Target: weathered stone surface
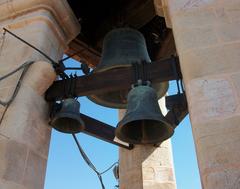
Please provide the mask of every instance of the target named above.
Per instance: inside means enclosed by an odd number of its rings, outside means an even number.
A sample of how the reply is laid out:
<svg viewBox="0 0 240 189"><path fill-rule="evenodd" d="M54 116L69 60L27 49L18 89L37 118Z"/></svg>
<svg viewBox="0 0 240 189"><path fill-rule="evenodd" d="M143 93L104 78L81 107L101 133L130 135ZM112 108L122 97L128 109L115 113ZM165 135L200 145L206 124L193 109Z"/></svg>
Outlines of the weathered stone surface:
<svg viewBox="0 0 240 189"><path fill-rule="evenodd" d="M163 183L149 182L146 181L144 184L144 189L171 189L176 187L175 184L176 183Z"/></svg>
<svg viewBox="0 0 240 189"><path fill-rule="evenodd" d="M141 168L134 168L130 169L126 172L121 172L124 170L121 167L121 163L120 166L120 181L119 179L120 184L120 188L123 189L143 189L143 184L142 173Z"/></svg>
<svg viewBox="0 0 240 189"><path fill-rule="evenodd" d="M220 164L215 163L211 163L201 166L205 168L210 168L211 166L215 167L216 165L218 166L223 162L231 164L236 164L239 162L237 157L239 156L239 151L236 151L233 153L230 152L235 149L234 148L234 147L239 139L239 135L240 131L238 129L239 122L240 118L238 116L234 116L227 119L222 119L210 121L208 122L198 123L196 129L195 126L193 132L194 134L196 143L198 147L197 149L199 152L199 158L203 157L208 155L209 156L207 160L208 161L219 162ZM220 156L210 158L211 154L215 154L217 152ZM219 158L225 159L224 158L228 159L230 160L224 161L218 161ZM223 151L221 150L224 149ZM220 153L222 154L221 156Z"/></svg>
<svg viewBox="0 0 240 189"><path fill-rule="evenodd" d="M71 41L80 31L80 27L78 22L73 13L66 0L14 0L10 1L5 1L1 2L0 11L0 21L5 24L10 21L15 22L20 19L24 22L24 26L30 24L30 22L26 22L25 18L29 18L27 14L30 13L35 13L39 10L45 10L48 14L44 16L50 16L53 17L49 20L41 20L43 21L47 21L49 25L49 29L55 30L54 34L59 35L60 33L64 36L61 42L65 43L65 45ZM58 30L57 27L61 27L61 30ZM55 25L55 28L50 26L51 25ZM22 19L23 14L25 17Z"/></svg>
<svg viewBox="0 0 240 189"><path fill-rule="evenodd" d="M240 55L239 51L240 45L240 43L232 43L230 44L224 44L222 45L203 48L195 49L188 52L183 52L181 53L179 52L181 64L181 68L182 72L184 75L184 81L186 85L191 79L198 78L203 77L209 75L214 75L221 74L229 72L236 72L240 67L239 61Z"/></svg>
<svg viewBox="0 0 240 189"><path fill-rule="evenodd" d="M220 75L217 77L207 77L199 79L191 80L191 81L186 88L191 89L188 94L188 99L189 107L191 115L191 120L193 124L201 122L207 122L213 120L217 120L227 118L234 115L239 114L240 109L238 108L239 104L237 99L237 95L234 89L230 80L224 75Z"/></svg>
<svg viewBox="0 0 240 189"><path fill-rule="evenodd" d="M212 188L225 189L227 188L232 189L238 189L240 185L240 181L239 166L237 169L234 167L233 167L229 170L225 170L213 172L209 173L206 177L204 174L203 179L203 181L205 181L207 189L208 188Z"/></svg>
<svg viewBox="0 0 240 189"><path fill-rule="evenodd" d="M17 142L8 140L9 141L5 141L6 146L5 147L5 151L6 149L4 156L5 163L6 163L4 172L2 178L8 181L14 182L18 184L21 184L23 178L23 174L25 170L27 155L28 155L28 151L25 145L18 143Z"/></svg>
<svg viewBox="0 0 240 189"><path fill-rule="evenodd" d="M0 156L0 178L2 178L5 173L7 163L5 162L7 161L6 158L6 154L5 156L6 152L7 142L8 140L5 138L1 136L0 141L0 147L1 151Z"/></svg>
<svg viewBox="0 0 240 189"><path fill-rule="evenodd" d="M168 149L171 149L171 142L169 140L164 142L165 143L170 143L170 145L167 147L163 147L162 148L163 144L161 144L161 147L156 149L153 148L152 150L151 146L146 147L142 149L142 155L144 158L144 153L147 158L143 159L142 160L142 166L146 167L150 166L155 167L153 166L162 167L160 166L167 167L172 167L172 155L170 150Z"/></svg>
<svg viewBox="0 0 240 189"><path fill-rule="evenodd" d="M168 0L167 4L171 21L177 49L180 59L181 68L185 85L190 115L200 171L202 186L205 189L237 189L240 185L239 152L240 146L239 142L240 130L239 124L240 116L240 91L239 80L240 66L239 62L240 58L239 48L240 50L239 30L240 4L239 0Z"/></svg>
<svg viewBox="0 0 240 189"><path fill-rule="evenodd" d="M227 23L216 26L217 36L218 34L219 39L223 42L231 42L240 41L240 31L239 33L240 27L240 23L235 23L236 22L232 23Z"/></svg>
<svg viewBox="0 0 240 189"><path fill-rule="evenodd" d="M34 152L30 150L28 157L26 161L26 169L24 173L23 185L30 189L43 189L44 187L44 183L45 173L46 169L47 159L43 158Z"/></svg>
<svg viewBox="0 0 240 189"><path fill-rule="evenodd" d="M38 95L43 96L45 92L48 88L49 86L49 82L54 80L56 76L55 76L53 68L51 64L47 62L41 61L37 61L39 62L36 62L32 65L30 67L27 73L26 74L26 78L25 76L23 85L30 87L35 91ZM32 78L31 76L31 73L35 73L34 76L36 77Z"/></svg>
<svg viewBox="0 0 240 189"><path fill-rule="evenodd" d="M35 61L36 63L31 65L21 84L21 87L15 99L9 107L0 123L0 189L43 189L45 173L51 130L48 125L48 105L44 99L44 94L46 90L52 83L56 76L52 66L48 60L36 51L21 42L12 36L6 33L5 36L0 36L0 61L1 65L0 74L1 76L13 70L26 61ZM77 24L77 20L74 16L65 0L14 0L12 1L2 1L0 4L0 27L6 27L14 33L46 53L52 59L56 61L62 58L63 53L69 41L73 39L78 33L81 27ZM0 100L4 101L10 99L22 71L22 70L0 83ZM0 107L0 115L4 112L5 108Z"/></svg>
<svg viewBox="0 0 240 189"><path fill-rule="evenodd" d="M240 72L235 72L237 73L233 73L230 77L231 80L233 85L233 88L235 88L237 93L237 97L239 100L240 96Z"/></svg>
<svg viewBox="0 0 240 189"><path fill-rule="evenodd" d="M214 26L218 21L218 20L213 9L209 8L205 9L199 9L195 8L193 9L187 8L190 10L186 10L175 12L171 15L170 16L175 19L174 22L172 22L174 29L186 28L198 28L210 26Z"/></svg>
<svg viewBox="0 0 240 189"><path fill-rule="evenodd" d="M3 115L5 111L6 107L5 107L1 105L0 106L0 120Z"/></svg>
<svg viewBox="0 0 240 189"><path fill-rule="evenodd" d="M193 28L188 28L190 29L184 28L181 32L181 29L179 29L179 37L175 39L177 40L176 42L183 52L190 51L195 49L197 50L200 48L209 46L210 47L214 45L214 46L218 43L218 39L216 34L215 33L214 28L206 26L207 27Z"/></svg>
<svg viewBox="0 0 240 189"><path fill-rule="evenodd" d="M24 185L18 184L14 182L7 181L1 178L0 177L1 188L4 189L28 189L23 186Z"/></svg>
<svg viewBox="0 0 240 189"><path fill-rule="evenodd" d="M1 133L10 138L19 141L24 144L25 144L30 148L45 157L47 157L48 153L48 148L50 136L50 129L48 125L48 104L44 101L43 97L37 94L38 91L34 91L31 87L24 84L21 88L17 96L14 101L8 109L1 124L0 129L0 133ZM28 80L28 77L25 78ZM12 118L16 117L16 119ZM41 82L41 80L38 81Z"/></svg>

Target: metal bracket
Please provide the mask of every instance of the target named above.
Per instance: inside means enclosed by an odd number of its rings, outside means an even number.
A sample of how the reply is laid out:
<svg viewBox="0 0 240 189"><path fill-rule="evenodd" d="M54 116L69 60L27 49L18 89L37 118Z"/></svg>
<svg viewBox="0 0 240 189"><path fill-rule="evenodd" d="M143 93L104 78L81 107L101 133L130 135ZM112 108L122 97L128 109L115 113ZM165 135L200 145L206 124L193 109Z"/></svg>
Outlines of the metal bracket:
<svg viewBox="0 0 240 189"><path fill-rule="evenodd" d="M121 141L115 137L115 127L99 121L83 114L81 114L81 117L85 124L85 128L82 132L86 134L95 137L99 139L121 147L125 148L129 150L133 149L133 145Z"/></svg>
<svg viewBox="0 0 240 189"><path fill-rule="evenodd" d="M169 120L174 127L175 129L179 123L183 120L188 113L188 110L186 97L185 93L180 93L182 94L171 95L173 96L167 96L166 99L166 106L169 111L165 117Z"/></svg>
<svg viewBox="0 0 240 189"><path fill-rule="evenodd" d="M142 72L143 68L142 67L140 71L143 73L138 73L137 77L133 77L136 76L136 67L134 70L134 65L131 67L127 67L105 71L106 72L94 73L83 76L78 77L74 77L70 76L70 78L58 81L55 81L53 85L49 88L46 94L46 100L50 102L57 100L61 100L67 97L67 93L72 96L86 96L92 94L99 94L110 91L116 91L120 89L130 89L132 84L141 76L141 78L149 80L153 83L156 82L161 82L181 79L181 74L179 64L178 57L172 57L170 58L149 64L141 64L140 67L142 66L146 67L148 74L145 76L146 72ZM84 133L97 138L116 145L128 149L133 149L133 145L121 141L115 137L115 128L109 125L87 116L81 113L81 117L85 123L85 130L82 132ZM172 124L175 129L188 113L187 104L185 93L178 93L177 95L167 96L166 99L166 105L169 111L165 117Z"/></svg>
<svg viewBox="0 0 240 189"><path fill-rule="evenodd" d="M76 77L76 86L74 94L78 96L85 96L95 94L99 94L108 92L112 91L125 90L130 89L132 84L135 83L134 72L134 67L124 67L120 68L97 73L93 73L88 75ZM171 57L166 59L150 63L152 64L144 64L145 68L148 70L148 74L147 78L151 83L168 81L177 79L181 78L180 69L178 63L178 57ZM52 86L47 90L45 98L48 101L60 100L64 98L64 81L60 80L54 82ZM172 64L176 64L177 76L174 70Z"/></svg>

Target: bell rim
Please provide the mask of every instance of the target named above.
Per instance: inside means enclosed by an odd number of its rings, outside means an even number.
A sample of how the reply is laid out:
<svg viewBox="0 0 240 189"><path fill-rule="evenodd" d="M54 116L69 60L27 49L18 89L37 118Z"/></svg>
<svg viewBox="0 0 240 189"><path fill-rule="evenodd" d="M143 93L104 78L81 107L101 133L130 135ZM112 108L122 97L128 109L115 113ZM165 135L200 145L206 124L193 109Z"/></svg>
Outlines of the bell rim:
<svg viewBox="0 0 240 189"><path fill-rule="evenodd" d="M54 117L53 120L51 120L49 124L56 130L63 133L70 134L78 133L82 132L85 128L85 124L83 120L81 119L80 115L78 116L68 113L58 113L58 117ZM79 117L80 119L79 118L80 125L80 129L78 130L73 131L75 132L67 132L58 128L59 127L55 127L53 124L56 120L57 118L61 118L61 115L68 116L72 116L73 118L73 116L78 119Z"/></svg>
<svg viewBox="0 0 240 189"><path fill-rule="evenodd" d="M126 104L122 103L119 103L109 102L101 98L97 95L90 95L86 97L88 98L88 99L93 102L101 106L108 107L108 108L121 109L126 109L127 107L127 102ZM158 100L163 97L167 93L169 86L169 82L163 82L159 83L155 83L161 85L162 90L163 89L159 94L157 90L157 98ZM128 91L128 95L131 90L130 88ZM116 92L121 92L119 91L113 91ZM156 90L153 86L152 88ZM108 94L106 93L105 93L103 94Z"/></svg>
<svg viewBox="0 0 240 189"><path fill-rule="evenodd" d="M101 106L109 108L118 109L126 109L127 105L127 103L125 104L121 103L117 103L105 101L105 100L101 98L96 95L91 95L86 97L88 98L88 99L94 103Z"/></svg>
<svg viewBox="0 0 240 189"><path fill-rule="evenodd" d="M157 144L162 142L168 139L172 136L173 136L174 132L174 128L168 120L164 117L160 119L157 119L153 116L147 116L147 117L139 115L134 114L134 119L130 120L132 119L128 118L128 117L132 117L131 114L133 113L129 113L127 117L124 117L126 119L124 120L123 119L118 123L115 132L115 136L122 141L125 142L132 144ZM128 122L136 120L149 120L160 121L167 125L166 126L165 128L170 132L168 132L169 134L167 135L163 135L163 137L153 140L152 140L148 142L144 142L133 140L129 138L128 137L128 141L125 141L123 136L122 135L120 131L124 126L126 121L124 121L127 120L128 120ZM154 114L155 116L159 116L159 114Z"/></svg>

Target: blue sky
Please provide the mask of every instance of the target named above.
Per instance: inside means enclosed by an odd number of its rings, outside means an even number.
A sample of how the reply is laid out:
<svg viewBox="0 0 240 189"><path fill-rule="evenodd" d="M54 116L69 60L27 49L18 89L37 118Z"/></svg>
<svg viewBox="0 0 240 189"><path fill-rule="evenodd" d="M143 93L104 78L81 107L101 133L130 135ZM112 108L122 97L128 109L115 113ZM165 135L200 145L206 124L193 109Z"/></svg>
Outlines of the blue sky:
<svg viewBox="0 0 240 189"><path fill-rule="evenodd" d="M96 175L85 163L80 155L72 136L68 134L64 134L53 130L50 147L47 171L44 189L100 189L101 187ZM175 171L177 182L177 189L201 189L201 187L197 163L189 117L186 117L176 129L172 141L174 159ZM83 148L96 167L101 172L118 160L118 147L87 135L80 133L77 136ZM113 126L117 125L118 119L118 114L117 110L103 107L97 105L88 100L86 97L79 98L81 105L81 112ZM103 179L106 189L114 189L114 187L117 183L111 171L110 171L103 175ZM174 94L176 89L174 81L170 83L169 94ZM67 66L77 66L78 63L72 60L67 61Z"/></svg>

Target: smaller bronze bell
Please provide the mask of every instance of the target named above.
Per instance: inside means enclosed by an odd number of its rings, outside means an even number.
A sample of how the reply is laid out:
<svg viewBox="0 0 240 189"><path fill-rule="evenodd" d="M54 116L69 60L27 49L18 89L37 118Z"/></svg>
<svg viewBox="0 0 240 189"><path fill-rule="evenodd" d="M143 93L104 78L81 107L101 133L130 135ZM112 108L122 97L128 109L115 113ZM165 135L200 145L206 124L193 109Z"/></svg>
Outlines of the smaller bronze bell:
<svg viewBox="0 0 240 189"><path fill-rule="evenodd" d="M80 132L85 128L84 123L80 116L80 112L79 111L80 107L80 103L76 100L71 98L68 98L63 101L61 109L55 115L50 123L51 126L57 130L64 133L76 133Z"/></svg>
<svg viewBox="0 0 240 189"><path fill-rule="evenodd" d="M127 110L124 117L118 124L115 133L118 138L123 141L132 144L159 144L173 135L174 131L173 127L171 125L168 121L162 114L158 103L156 91L152 87L140 85L140 86L135 87L129 92L128 97L128 101Z"/></svg>

